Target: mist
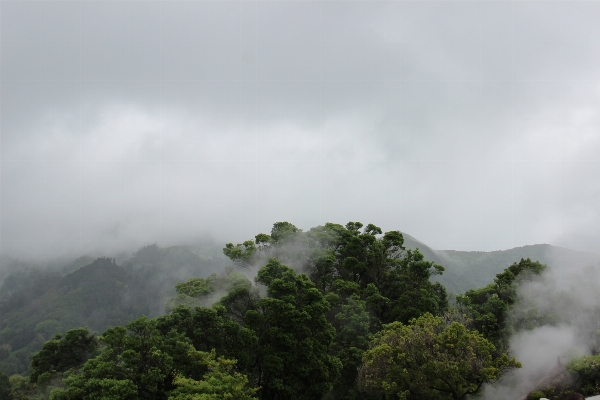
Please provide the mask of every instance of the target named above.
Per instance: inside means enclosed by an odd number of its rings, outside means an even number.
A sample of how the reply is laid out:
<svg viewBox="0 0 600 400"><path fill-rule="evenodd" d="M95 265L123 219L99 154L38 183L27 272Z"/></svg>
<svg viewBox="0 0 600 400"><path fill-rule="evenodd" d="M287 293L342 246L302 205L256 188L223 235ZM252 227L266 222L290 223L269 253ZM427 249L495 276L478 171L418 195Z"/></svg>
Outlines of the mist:
<svg viewBox="0 0 600 400"><path fill-rule="evenodd" d="M514 371L503 378L494 386L487 385L484 389L484 399L519 399L546 382L573 358L597 352L600 341L600 262L594 265L573 259L568 263L563 259L555 262L556 267L547 269L541 276L523 283L519 288L519 298L509 317L513 325L520 328L510 339L511 354L522 363L522 368Z"/></svg>
<svg viewBox="0 0 600 400"><path fill-rule="evenodd" d="M600 88L597 70L600 6L597 2L132 2L3 2L1 6L1 162L0 253L25 260L133 250L154 241L162 246L193 241L208 235L218 242L240 242L270 228L274 221L289 221L304 230L327 222L374 221L385 231L400 229L439 249L490 251L543 242L598 253L598 170Z"/></svg>

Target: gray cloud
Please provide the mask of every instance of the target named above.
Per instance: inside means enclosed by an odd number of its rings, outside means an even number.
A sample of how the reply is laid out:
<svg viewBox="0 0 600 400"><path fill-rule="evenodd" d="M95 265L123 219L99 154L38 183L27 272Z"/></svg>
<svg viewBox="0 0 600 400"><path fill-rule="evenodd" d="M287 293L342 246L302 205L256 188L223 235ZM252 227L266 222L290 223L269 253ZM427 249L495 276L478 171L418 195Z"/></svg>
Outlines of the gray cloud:
<svg viewBox="0 0 600 400"><path fill-rule="evenodd" d="M269 229L273 222L286 219L305 229L329 221L358 220L408 232L436 248L488 250L545 242L598 252L599 149L600 53L600 2L252 2L5 2L1 4L2 75L1 122L1 219L2 251L30 255L32 246L44 251L78 252L97 247L116 248L149 242L172 243L211 233L220 241L242 240Z"/></svg>

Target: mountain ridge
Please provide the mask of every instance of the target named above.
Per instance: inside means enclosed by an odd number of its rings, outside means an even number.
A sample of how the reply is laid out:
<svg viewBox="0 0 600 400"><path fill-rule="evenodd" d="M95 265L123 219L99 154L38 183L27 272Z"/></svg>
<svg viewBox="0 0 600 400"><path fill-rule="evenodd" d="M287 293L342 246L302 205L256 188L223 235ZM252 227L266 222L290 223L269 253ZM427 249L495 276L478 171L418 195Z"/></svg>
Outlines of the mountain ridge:
<svg viewBox="0 0 600 400"><path fill-rule="evenodd" d="M463 293L468 290L484 286L492 282L495 276L513 263L518 262L522 258L529 258L547 265L551 268L562 268L570 266L580 266L596 264L600 261L600 254L585 252L548 244L542 244L526 245L504 250L482 251L442 250L436 250L410 235L403 232L405 240L405 248L413 250L417 248L424 254L425 258L444 266L445 270L443 275L434 277L434 281L442 283L451 294Z"/></svg>

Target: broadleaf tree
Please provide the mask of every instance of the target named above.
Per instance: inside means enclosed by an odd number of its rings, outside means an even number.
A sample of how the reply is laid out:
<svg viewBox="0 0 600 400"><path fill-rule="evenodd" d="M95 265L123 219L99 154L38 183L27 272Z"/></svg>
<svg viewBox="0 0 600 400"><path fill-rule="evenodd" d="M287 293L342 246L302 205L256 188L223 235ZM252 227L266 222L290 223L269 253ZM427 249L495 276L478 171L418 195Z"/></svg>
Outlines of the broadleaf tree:
<svg viewBox="0 0 600 400"><path fill-rule="evenodd" d="M505 353L498 355L493 344L476 331L471 331L457 321L448 325L444 324L443 319L430 314L426 314L406 324L395 322L386 326L375 337L370 348L363 356L364 363L360 372L360 383L365 389L380 393L391 399L415 400L419 399L442 400L448 399L459 400L477 392L483 384L497 381L503 373L513 368L521 367L519 363Z"/></svg>

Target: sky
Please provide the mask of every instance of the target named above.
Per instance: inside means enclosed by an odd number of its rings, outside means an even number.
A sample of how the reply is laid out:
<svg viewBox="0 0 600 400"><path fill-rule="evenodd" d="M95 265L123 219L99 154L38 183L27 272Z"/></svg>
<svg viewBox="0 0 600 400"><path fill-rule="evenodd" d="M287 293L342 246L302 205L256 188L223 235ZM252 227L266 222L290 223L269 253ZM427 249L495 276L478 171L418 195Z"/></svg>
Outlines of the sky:
<svg viewBox="0 0 600 400"><path fill-rule="evenodd" d="M588 1L11 1L0 1L0 253L24 257L131 248L147 243L170 245L211 237L219 243L240 242L270 229L275 221L288 221L305 230L329 222L359 221L410 234L435 249L490 251L543 243L600 253L600 2Z"/></svg>

